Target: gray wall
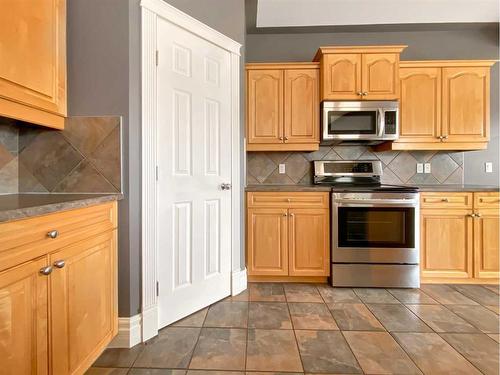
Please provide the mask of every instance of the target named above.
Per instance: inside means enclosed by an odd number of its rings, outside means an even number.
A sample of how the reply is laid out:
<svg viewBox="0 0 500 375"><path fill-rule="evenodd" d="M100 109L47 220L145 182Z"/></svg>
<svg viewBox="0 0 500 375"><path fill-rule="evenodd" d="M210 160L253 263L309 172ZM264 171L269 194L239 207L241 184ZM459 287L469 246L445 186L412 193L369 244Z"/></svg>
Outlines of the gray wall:
<svg viewBox="0 0 500 375"><path fill-rule="evenodd" d="M499 33L498 24L475 24L473 25L409 25L354 27L331 28L327 31L320 27L321 32L314 32L315 28L305 28L295 29L293 33L286 33L282 30L259 31L246 37L246 62L281 61L310 61L319 46L330 45L358 45L405 44L409 47L401 55L402 60L451 59L499 59ZM491 83L491 141L485 151L466 152L464 164L465 172L465 183L478 184L499 184L499 63L492 68ZM494 173L484 173L484 161L494 162Z"/></svg>
<svg viewBox="0 0 500 375"><path fill-rule="evenodd" d="M70 116L83 115L123 115L123 187L125 198L120 202L119 211L119 315L123 317L135 315L141 310L141 261L140 257L141 223L141 179L140 160L141 150L140 123L141 119L140 42L140 0L68 0L68 34L67 38L68 52L68 111ZM233 39L243 44L245 39L245 21L244 0L168 0L168 2Z"/></svg>

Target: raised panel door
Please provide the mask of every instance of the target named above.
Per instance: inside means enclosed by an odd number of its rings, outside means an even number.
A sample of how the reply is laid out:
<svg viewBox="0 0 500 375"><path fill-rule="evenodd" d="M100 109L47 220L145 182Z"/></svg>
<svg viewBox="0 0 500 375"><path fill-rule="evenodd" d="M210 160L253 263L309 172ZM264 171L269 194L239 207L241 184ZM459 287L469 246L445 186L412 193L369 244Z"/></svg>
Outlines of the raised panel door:
<svg viewBox="0 0 500 375"><path fill-rule="evenodd" d="M284 72L284 137L285 143L319 143L319 69L301 69L293 70L291 69Z"/></svg>
<svg viewBox="0 0 500 375"><path fill-rule="evenodd" d="M53 374L81 374L90 366L106 347L117 332L117 306L116 285L117 281L116 260L116 229L64 248L50 256L50 261L53 266L53 271L51 275L51 318L52 370Z"/></svg>
<svg viewBox="0 0 500 375"><path fill-rule="evenodd" d="M441 69L430 67L408 67L406 68L400 68L400 133L399 142L440 142L439 138L441 131Z"/></svg>
<svg viewBox="0 0 500 375"><path fill-rule="evenodd" d="M329 218L329 210L325 209L290 209L289 212L289 274L291 276L328 276L330 268Z"/></svg>
<svg viewBox="0 0 500 375"><path fill-rule="evenodd" d="M287 210L280 208L249 208L247 211L247 269L249 275L288 275L288 241Z"/></svg>
<svg viewBox="0 0 500 375"><path fill-rule="evenodd" d="M423 279L428 278L470 278L473 274L472 264L473 246L473 224L470 210L455 209L450 210L442 209L425 209L421 211L421 241L420 245L421 251L421 275Z"/></svg>
<svg viewBox="0 0 500 375"><path fill-rule="evenodd" d="M29 1L5 0L0 3L0 57L0 114L6 116L42 124L46 121L48 126L57 127L63 127L63 119L57 120L53 117L45 115L34 115L33 109L38 109L63 116L66 114L66 0L33 0Z"/></svg>
<svg viewBox="0 0 500 375"><path fill-rule="evenodd" d="M49 367L48 346L48 276L40 274L39 270L47 265L47 258L43 257L12 268L0 273L0 375L7 375L15 374L24 375L39 375L48 374Z"/></svg>
<svg viewBox="0 0 500 375"><path fill-rule="evenodd" d="M283 79L283 70L275 69L277 70L249 70L247 73L247 143L263 144L283 143Z"/></svg>
<svg viewBox="0 0 500 375"><path fill-rule="evenodd" d="M363 100L397 100L399 97L399 54L391 53L386 54L362 54L362 84Z"/></svg>
<svg viewBox="0 0 500 375"><path fill-rule="evenodd" d="M452 67L448 68L443 68L442 117L442 132L446 142L476 142L489 140L489 117L490 75L488 67Z"/></svg>
<svg viewBox="0 0 500 375"><path fill-rule="evenodd" d="M499 278L500 274L499 270L500 254L500 245L499 232L500 222L498 209L483 209L476 212L479 216L474 219L474 277L479 278Z"/></svg>
<svg viewBox="0 0 500 375"><path fill-rule="evenodd" d="M361 54L327 54L322 57L321 68L322 69L321 96L321 100L361 100L362 79L361 70Z"/></svg>

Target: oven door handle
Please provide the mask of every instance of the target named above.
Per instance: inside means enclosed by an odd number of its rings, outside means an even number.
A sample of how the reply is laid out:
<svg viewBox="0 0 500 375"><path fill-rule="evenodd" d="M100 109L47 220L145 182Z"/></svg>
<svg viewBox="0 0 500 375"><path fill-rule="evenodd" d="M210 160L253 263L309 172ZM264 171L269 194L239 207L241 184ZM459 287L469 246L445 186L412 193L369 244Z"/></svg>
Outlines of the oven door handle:
<svg viewBox="0 0 500 375"><path fill-rule="evenodd" d="M396 199L358 199L354 200L350 199L335 199L334 201L335 203L344 205L344 204L361 206L369 204L372 205L381 205L402 206L415 206L418 204L418 200L410 199L406 200Z"/></svg>

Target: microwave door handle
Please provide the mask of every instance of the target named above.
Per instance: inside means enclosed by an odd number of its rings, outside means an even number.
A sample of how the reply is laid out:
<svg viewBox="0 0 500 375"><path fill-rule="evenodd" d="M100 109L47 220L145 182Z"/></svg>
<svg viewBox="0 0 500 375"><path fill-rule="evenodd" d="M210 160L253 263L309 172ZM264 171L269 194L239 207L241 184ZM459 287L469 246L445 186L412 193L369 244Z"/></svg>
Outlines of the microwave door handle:
<svg viewBox="0 0 500 375"><path fill-rule="evenodd" d="M385 113L383 109L380 108L376 111L378 111L378 115L377 128L378 132L377 133L377 137L382 138L384 134L385 130Z"/></svg>

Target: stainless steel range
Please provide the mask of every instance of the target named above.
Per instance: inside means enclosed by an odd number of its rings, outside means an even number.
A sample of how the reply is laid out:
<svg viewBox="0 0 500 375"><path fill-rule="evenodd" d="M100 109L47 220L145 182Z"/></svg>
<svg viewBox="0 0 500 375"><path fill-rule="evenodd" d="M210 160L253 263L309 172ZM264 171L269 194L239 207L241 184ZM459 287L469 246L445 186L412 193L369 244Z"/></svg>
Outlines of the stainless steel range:
<svg viewBox="0 0 500 375"><path fill-rule="evenodd" d="M420 286L419 269L419 194L417 188L408 186L381 185L382 166L380 161L314 161L315 174L314 181L318 184L328 184L332 186L331 214L332 218L332 258L331 278L333 286L354 287L403 287L412 288Z"/></svg>

